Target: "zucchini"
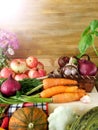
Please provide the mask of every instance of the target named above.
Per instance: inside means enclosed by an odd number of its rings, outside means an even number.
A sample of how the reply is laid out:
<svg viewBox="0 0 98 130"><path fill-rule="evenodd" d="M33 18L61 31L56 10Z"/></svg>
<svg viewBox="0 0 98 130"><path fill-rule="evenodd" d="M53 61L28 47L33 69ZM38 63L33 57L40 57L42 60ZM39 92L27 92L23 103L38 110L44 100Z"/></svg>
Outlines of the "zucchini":
<svg viewBox="0 0 98 130"><path fill-rule="evenodd" d="M70 130L98 130L98 106L94 107L93 108L89 110L84 114L79 117L78 118L77 120L73 122L70 128Z"/></svg>

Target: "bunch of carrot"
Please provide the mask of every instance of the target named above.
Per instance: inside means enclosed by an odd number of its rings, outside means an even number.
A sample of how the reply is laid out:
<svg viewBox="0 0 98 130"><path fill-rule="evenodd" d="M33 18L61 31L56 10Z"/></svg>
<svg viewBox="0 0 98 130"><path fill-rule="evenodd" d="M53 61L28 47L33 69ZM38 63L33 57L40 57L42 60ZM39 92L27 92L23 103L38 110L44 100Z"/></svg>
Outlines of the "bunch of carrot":
<svg viewBox="0 0 98 130"><path fill-rule="evenodd" d="M80 98L86 94L85 90L81 89L79 89L78 84L79 83L75 80L62 78L45 78L47 79L43 79L43 83L42 86L39 87L43 87L43 89L40 93L39 96L42 98L52 98L52 102L55 103L61 103L75 101L80 100Z"/></svg>

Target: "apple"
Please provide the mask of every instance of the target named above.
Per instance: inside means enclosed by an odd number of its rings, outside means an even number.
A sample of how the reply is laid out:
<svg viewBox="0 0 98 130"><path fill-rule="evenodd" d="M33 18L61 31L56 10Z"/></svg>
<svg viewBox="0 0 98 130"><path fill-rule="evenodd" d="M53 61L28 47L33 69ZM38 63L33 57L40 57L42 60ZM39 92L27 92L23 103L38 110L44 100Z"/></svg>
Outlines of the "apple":
<svg viewBox="0 0 98 130"><path fill-rule="evenodd" d="M46 76L46 71L44 69L40 69L38 70L40 77Z"/></svg>
<svg viewBox="0 0 98 130"><path fill-rule="evenodd" d="M26 59L26 63L29 68L32 68L37 67L38 63L38 59L36 57L30 56L27 58Z"/></svg>
<svg viewBox="0 0 98 130"><path fill-rule="evenodd" d="M42 62L38 61L37 68L38 69L44 69L44 64Z"/></svg>
<svg viewBox="0 0 98 130"><path fill-rule="evenodd" d="M29 77L27 76L29 75L24 74L24 73L20 74L16 74L14 78L14 79L18 81L22 80Z"/></svg>
<svg viewBox="0 0 98 130"><path fill-rule="evenodd" d="M28 74L29 78L36 78L40 77L39 73L37 69L33 69L29 70Z"/></svg>
<svg viewBox="0 0 98 130"><path fill-rule="evenodd" d="M0 76L4 78L8 78L11 74L14 78L15 74L12 70L11 68L5 67L1 69Z"/></svg>
<svg viewBox="0 0 98 130"><path fill-rule="evenodd" d="M26 62L24 59L14 59L10 62L10 66L12 70L16 73L23 73L27 71L27 67Z"/></svg>

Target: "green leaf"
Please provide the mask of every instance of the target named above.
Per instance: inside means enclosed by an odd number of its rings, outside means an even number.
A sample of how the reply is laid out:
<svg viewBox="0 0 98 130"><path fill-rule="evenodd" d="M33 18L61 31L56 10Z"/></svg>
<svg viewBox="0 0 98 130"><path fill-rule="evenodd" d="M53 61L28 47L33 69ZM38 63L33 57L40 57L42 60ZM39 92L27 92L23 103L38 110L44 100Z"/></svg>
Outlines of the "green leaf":
<svg viewBox="0 0 98 130"><path fill-rule="evenodd" d="M82 36L82 37L86 35L90 30L90 26L89 26L83 31Z"/></svg>
<svg viewBox="0 0 98 130"><path fill-rule="evenodd" d="M95 31L94 33L97 37L98 35L98 31Z"/></svg>
<svg viewBox="0 0 98 130"><path fill-rule="evenodd" d="M93 33L98 27L98 20L93 20L90 24L90 28Z"/></svg>
<svg viewBox="0 0 98 130"><path fill-rule="evenodd" d="M83 37L81 39L79 43L79 48L80 54L84 54L89 47L94 43L94 35L90 34L88 34Z"/></svg>

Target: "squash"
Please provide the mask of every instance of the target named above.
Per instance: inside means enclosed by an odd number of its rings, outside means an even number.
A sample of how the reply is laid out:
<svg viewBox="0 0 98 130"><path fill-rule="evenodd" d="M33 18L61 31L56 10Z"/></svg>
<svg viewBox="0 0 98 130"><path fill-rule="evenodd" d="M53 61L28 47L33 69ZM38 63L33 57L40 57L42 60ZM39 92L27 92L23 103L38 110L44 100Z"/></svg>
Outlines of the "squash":
<svg viewBox="0 0 98 130"><path fill-rule="evenodd" d="M46 114L42 109L34 107L23 107L25 108L20 108L13 113L9 121L9 123L8 130L47 130L47 125L48 127L47 120L47 116Z"/></svg>
<svg viewBox="0 0 98 130"><path fill-rule="evenodd" d="M6 130L4 128L0 127L0 130Z"/></svg>

